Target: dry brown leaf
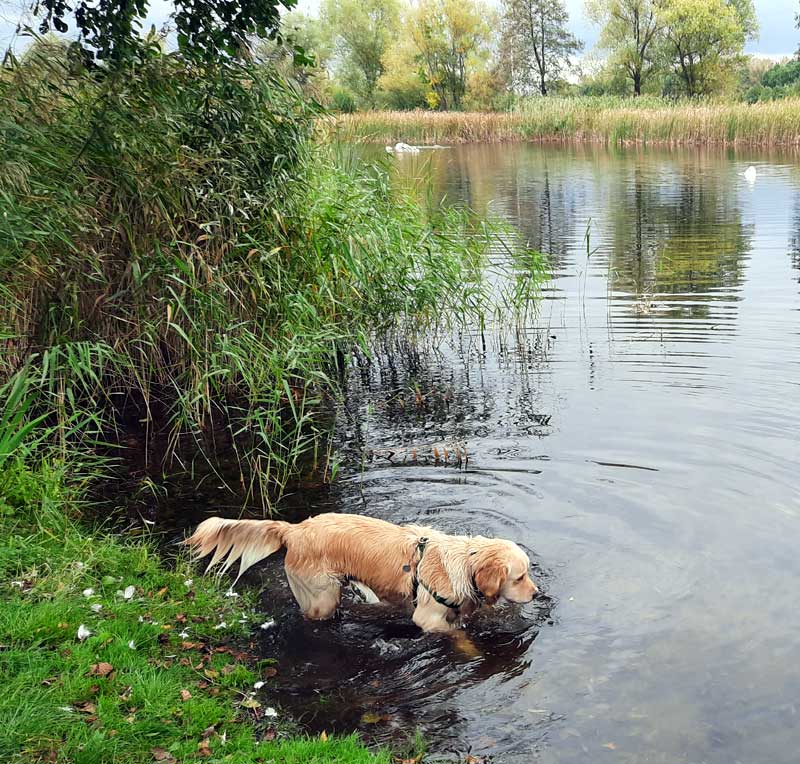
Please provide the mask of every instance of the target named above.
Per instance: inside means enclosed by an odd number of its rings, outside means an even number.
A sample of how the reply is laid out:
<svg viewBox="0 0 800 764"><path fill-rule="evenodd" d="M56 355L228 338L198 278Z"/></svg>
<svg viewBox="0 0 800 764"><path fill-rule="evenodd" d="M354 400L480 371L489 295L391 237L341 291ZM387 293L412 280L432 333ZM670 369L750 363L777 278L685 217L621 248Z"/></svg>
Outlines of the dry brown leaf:
<svg viewBox="0 0 800 764"><path fill-rule="evenodd" d="M180 696L182 701L185 702L192 698L191 694L188 690L184 689L183 688L180 692Z"/></svg>
<svg viewBox="0 0 800 764"><path fill-rule="evenodd" d="M617 749L617 745L613 742L603 743L602 747L607 748L611 750L615 750Z"/></svg>
<svg viewBox="0 0 800 764"><path fill-rule="evenodd" d="M212 757L212 753L208 739L203 739L198 745L198 755L204 758Z"/></svg>
<svg viewBox="0 0 800 764"><path fill-rule="evenodd" d="M102 662L101 663L93 664L90 669L87 675L90 676L106 677L114 671L113 667L110 663Z"/></svg>
<svg viewBox="0 0 800 764"><path fill-rule="evenodd" d="M176 761L175 757L168 751L162 748L152 748L151 751L154 761L172 762Z"/></svg>
<svg viewBox="0 0 800 764"><path fill-rule="evenodd" d="M247 698L241 702L241 706L245 708L252 709L261 708L261 703L254 698Z"/></svg>
<svg viewBox="0 0 800 764"><path fill-rule="evenodd" d="M320 738L321 741L326 742L328 739L327 733L323 730L320 734L319 738Z"/></svg>
<svg viewBox="0 0 800 764"><path fill-rule="evenodd" d="M211 725L204 730L201 736L201 738L205 740L211 737L216 734L215 725Z"/></svg>
<svg viewBox="0 0 800 764"><path fill-rule="evenodd" d="M96 711L96 705L88 700L83 702L77 703L74 704L74 708L81 713L86 714L94 714Z"/></svg>
<svg viewBox="0 0 800 764"><path fill-rule="evenodd" d="M228 675L232 673L236 670L236 664L227 664L220 669L222 675Z"/></svg>

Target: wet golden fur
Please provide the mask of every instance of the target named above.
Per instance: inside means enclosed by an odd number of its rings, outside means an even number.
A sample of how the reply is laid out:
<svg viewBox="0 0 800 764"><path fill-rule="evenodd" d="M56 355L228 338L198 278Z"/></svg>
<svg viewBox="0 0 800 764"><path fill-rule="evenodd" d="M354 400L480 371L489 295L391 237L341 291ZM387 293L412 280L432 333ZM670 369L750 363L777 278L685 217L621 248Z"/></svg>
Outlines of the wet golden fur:
<svg viewBox="0 0 800 764"><path fill-rule="evenodd" d="M316 516L297 524L272 520L230 520L214 517L203 522L186 542L199 558L214 553L207 569L220 565L222 573L239 561L239 576L253 564L282 548L286 548L285 569L291 589L306 617L325 620L333 615L340 602L342 584L352 579L365 594L383 601L411 603L414 575L420 580L413 616L414 622L426 631L447 631L459 626L462 618L475 610L484 602L492 604L501 598L514 602L530 602L538 590L529 575L529 558L517 545L508 540L449 535L420 525L398 526L382 520L362 516L330 513ZM436 601L431 591L459 607L450 608ZM421 537L429 539L420 560L418 544Z"/></svg>

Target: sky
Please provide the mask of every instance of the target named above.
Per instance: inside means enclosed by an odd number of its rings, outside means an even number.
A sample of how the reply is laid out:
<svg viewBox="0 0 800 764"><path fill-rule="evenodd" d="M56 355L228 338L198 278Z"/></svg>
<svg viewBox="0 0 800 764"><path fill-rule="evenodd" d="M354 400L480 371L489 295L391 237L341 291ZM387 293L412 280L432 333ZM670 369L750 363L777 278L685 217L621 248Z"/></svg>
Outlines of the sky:
<svg viewBox="0 0 800 764"><path fill-rule="evenodd" d="M773 58L792 56L800 44L800 31L795 26L794 16L800 9L799 0L754 0L760 27L760 38L747 44L746 50L750 53ZM23 14L24 8L31 4L25 0L0 0L0 55L16 40L17 49L20 43L15 34L15 29ZM585 43L585 51L590 51L597 39L597 30L587 19L584 9L584 0L566 0L566 6L569 13L571 31ZM167 0L151 0L148 24L152 23L159 27L167 20L172 4ZM319 0L299 0L297 9L314 16L319 7ZM499 6L499 0L488 0L490 5Z"/></svg>

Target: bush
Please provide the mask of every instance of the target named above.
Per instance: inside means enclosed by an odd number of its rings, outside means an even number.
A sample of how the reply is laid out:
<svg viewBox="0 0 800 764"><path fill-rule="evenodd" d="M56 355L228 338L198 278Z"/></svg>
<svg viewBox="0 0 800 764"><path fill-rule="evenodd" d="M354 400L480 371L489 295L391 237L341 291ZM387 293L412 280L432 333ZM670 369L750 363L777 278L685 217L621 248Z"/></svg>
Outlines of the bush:
<svg viewBox="0 0 800 764"><path fill-rule="evenodd" d="M343 113L354 113L357 109L357 102L355 97L350 91L340 88L335 88L331 96L331 101L330 105L333 110Z"/></svg>

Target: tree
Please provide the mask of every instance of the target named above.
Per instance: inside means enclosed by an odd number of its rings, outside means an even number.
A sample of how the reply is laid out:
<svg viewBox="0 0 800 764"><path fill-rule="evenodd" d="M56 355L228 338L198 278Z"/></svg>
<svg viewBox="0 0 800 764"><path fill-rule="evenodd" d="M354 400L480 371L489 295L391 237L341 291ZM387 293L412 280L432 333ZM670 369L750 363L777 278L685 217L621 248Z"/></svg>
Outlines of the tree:
<svg viewBox="0 0 800 764"><path fill-rule="evenodd" d="M410 35L401 33L397 40L389 49L384 57L384 72L378 82L381 105L393 109L403 109L424 108L426 104L426 93L429 89L427 79L418 62L418 51Z"/></svg>
<svg viewBox="0 0 800 764"><path fill-rule="evenodd" d="M341 80L358 95L368 107L375 106L375 93L377 82L383 72L383 58L397 32L399 14L397 0L324 0L321 9L321 19L331 38L337 59L336 64Z"/></svg>
<svg viewBox="0 0 800 764"><path fill-rule="evenodd" d="M276 34L280 20L277 0L242 0L219 3L213 0L173 0L173 21L180 50L186 56L209 65L233 60L249 48L247 36L270 37ZM142 49L141 26L148 12L149 0L82 0L75 2L64 0L36 0L32 8L34 15L41 15L40 30L43 35L53 30L63 33L73 24L80 34L79 47L86 62L102 62L110 66L135 56ZM280 4L291 9L297 0L281 0Z"/></svg>
<svg viewBox="0 0 800 764"><path fill-rule="evenodd" d="M536 87L542 95L547 95L549 86L559 78L569 63L569 57L582 49L582 43L567 30L568 14L562 0L503 0L503 39L502 46L507 55L513 55L512 72L512 86L519 84L525 89Z"/></svg>
<svg viewBox="0 0 800 764"><path fill-rule="evenodd" d="M611 64L622 67L632 82L635 97L641 95L643 82L652 74L656 67L657 50L661 25L658 15L657 0L591 0L587 5L587 13L601 28L599 46L611 52Z"/></svg>
<svg viewBox="0 0 800 764"><path fill-rule="evenodd" d="M712 92L725 74L730 74L733 65L742 53L746 39L756 34L757 29L752 0L663 0L660 16L664 26L667 48L686 95L691 96Z"/></svg>
<svg viewBox="0 0 800 764"><path fill-rule="evenodd" d="M420 0L418 6L409 10L406 21L422 72L430 87L429 96L429 106L443 110L461 107L466 90L470 66L481 53L489 37L489 28L485 20L491 17L487 8L477 0Z"/></svg>

